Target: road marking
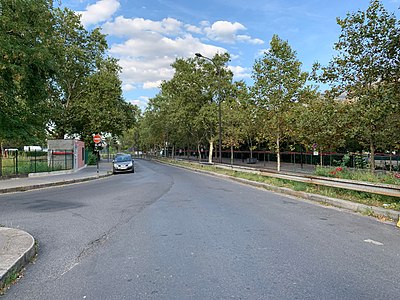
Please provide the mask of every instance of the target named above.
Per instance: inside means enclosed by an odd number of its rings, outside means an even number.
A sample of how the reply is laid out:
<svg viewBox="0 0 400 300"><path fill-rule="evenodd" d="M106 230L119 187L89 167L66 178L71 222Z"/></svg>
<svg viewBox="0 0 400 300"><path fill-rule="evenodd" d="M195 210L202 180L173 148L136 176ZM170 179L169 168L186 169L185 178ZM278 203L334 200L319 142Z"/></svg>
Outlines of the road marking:
<svg viewBox="0 0 400 300"><path fill-rule="evenodd" d="M367 240L364 240L364 242L369 243L371 243L375 245L382 246L383 246L383 243L369 239L365 239Z"/></svg>

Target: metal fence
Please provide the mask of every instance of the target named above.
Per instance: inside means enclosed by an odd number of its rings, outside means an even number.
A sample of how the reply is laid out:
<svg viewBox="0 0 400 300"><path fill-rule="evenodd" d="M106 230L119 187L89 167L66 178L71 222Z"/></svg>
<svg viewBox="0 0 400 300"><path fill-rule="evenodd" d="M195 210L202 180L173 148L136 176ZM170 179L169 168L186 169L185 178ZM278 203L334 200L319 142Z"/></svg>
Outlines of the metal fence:
<svg viewBox="0 0 400 300"><path fill-rule="evenodd" d="M43 172L47 172L74 169L74 154L73 150L66 149L43 151L31 151L27 152L23 151L19 151L16 149L9 150L6 149L0 159L0 177L6 177L25 174Z"/></svg>
<svg viewBox="0 0 400 300"><path fill-rule="evenodd" d="M322 161L322 166L345 166L358 169L365 169L369 167L370 159L369 154L359 153L345 153L329 152L325 153L303 152L293 152L285 151L281 153L281 162L302 165L320 165ZM249 151L234 150L234 160L248 163L255 162L264 163L277 162L277 154L271 151L257 150L252 152L252 156ZM400 155L396 155L384 153L376 153L375 158L376 170L383 170L400 171ZM177 149L174 154L175 157L198 157L198 154L196 150L181 150ZM226 150L222 152L223 161L229 160L231 153ZM202 152L202 160L207 159L208 152L205 148ZM169 152L167 156L171 156L173 152Z"/></svg>

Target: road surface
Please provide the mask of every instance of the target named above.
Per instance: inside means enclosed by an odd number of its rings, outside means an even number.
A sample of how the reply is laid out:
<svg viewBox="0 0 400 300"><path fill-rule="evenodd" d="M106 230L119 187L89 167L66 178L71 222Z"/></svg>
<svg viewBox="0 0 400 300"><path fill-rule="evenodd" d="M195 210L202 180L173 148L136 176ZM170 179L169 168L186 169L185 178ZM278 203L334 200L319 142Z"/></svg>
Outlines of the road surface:
<svg viewBox="0 0 400 300"><path fill-rule="evenodd" d="M25 230L32 234L39 242L39 255L34 264L29 265L23 278L6 293L3 299L364 299L397 299L400 294L400 230L371 218L321 206L234 182L144 160L136 160L135 174L120 174L96 181L28 192L0 195L0 224Z"/></svg>

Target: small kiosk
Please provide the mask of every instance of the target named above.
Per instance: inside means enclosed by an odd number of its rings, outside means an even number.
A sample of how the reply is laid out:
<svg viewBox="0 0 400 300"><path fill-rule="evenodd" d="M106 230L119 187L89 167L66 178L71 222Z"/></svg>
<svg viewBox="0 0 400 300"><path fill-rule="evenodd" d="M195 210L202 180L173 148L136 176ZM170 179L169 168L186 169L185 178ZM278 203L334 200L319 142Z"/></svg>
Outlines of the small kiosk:
<svg viewBox="0 0 400 300"><path fill-rule="evenodd" d="M56 139L54 140L48 140L47 144L48 148L48 160L49 166L55 166L61 169L79 169L85 166L85 149L84 142L74 139Z"/></svg>

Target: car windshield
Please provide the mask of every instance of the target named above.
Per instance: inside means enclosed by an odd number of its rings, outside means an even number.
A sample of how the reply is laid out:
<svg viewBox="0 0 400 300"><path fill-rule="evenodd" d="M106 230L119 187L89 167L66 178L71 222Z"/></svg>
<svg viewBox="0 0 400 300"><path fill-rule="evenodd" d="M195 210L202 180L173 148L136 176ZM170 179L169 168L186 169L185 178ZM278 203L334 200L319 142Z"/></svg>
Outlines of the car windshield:
<svg viewBox="0 0 400 300"><path fill-rule="evenodd" d="M131 157L132 156L126 155L122 156L119 156L115 158L115 162L127 162L132 160Z"/></svg>

